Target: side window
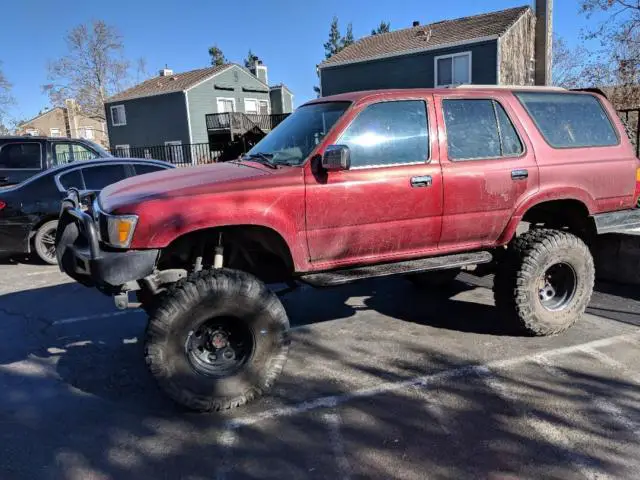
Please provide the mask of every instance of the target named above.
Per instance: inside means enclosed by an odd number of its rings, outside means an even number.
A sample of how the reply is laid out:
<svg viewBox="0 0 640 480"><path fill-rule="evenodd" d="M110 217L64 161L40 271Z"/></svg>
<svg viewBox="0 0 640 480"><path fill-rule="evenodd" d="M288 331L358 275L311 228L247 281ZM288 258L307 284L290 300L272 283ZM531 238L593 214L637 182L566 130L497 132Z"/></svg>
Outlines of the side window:
<svg viewBox="0 0 640 480"><path fill-rule="evenodd" d="M84 184L81 172L80 170L74 170L59 177L59 181L63 188L67 190L72 187L80 189L84 189Z"/></svg>
<svg viewBox="0 0 640 480"><path fill-rule="evenodd" d="M615 130L608 116L597 98L591 95L583 94L540 92L523 92L515 94L526 109L544 138L553 148L610 146L617 145L619 140Z"/></svg>
<svg viewBox="0 0 640 480"><path fill-rule="evenodd" d="M73 161L71 150L71 145L68 143L55 143L53 147L54 165L61 165L69 163Z"/></svg>
<svg viewBox="0 0 640 480"><path fill-rule="evenodd" d="M94 159L100 157L95 151L91 150L83 145L78 143L72 143L72 147L74 159L75 161L82 160L89 160Z"/></svg>
<svg viewBox="0 0 640 480"><path fill-rule="evenodd" d="M88 190L100 190L109 185L117 182L127 177L125 166L122 164L114 164L112 165L106 165L84 168L82 171L85 183L85 188Z"/></svg>
<svg viewBox="0 0 640 480"><path fill-rule="evenodd" d="M348 146L350 150L352 167L382 166L426 162L429 156L429 143L427 123L426 103L421 100L383 102L371 105L361 112L342 135L336 143Z"/></svg>
<svg viewBox="0 0 640 480"><path fill-rule="evenodd" d="M147 164L135 164L134 166L136 175L140 175L148 173L151 173L163 170L166 170L166 168L160 167L155 165Z"/></svg>
<svg viewBox="0 0 640 480"><path fill-rule="evenodd" d="M498 102L488 99L449 99L442 102L447 134L448 156L451 160L462 160L496 158L519 155L523 152L522 144L514 127L503 108Z"/></svg>
<svg viewBox="0 0 640 480"><path fill-rule="evenodd" d="M0 147L0 168L9 169L27 169L38 170L42 168L42 156L40 143L30 142L32 143L8 143Z"/></svg>

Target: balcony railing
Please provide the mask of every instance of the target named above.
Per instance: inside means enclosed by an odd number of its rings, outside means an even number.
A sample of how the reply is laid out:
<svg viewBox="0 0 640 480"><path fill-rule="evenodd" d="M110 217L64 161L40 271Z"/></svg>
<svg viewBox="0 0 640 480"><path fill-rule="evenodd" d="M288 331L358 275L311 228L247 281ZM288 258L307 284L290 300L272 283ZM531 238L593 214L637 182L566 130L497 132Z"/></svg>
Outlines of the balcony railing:
<svg viewBox="0 0 640 480"><path fill-rule="evenodd" d="M207 130L211 131L222 130L227 130L235 133L242 134L256 127L263 131L270 131L285 119L290 114L249 114L237 112L206 114L206 121Z"/></svg>

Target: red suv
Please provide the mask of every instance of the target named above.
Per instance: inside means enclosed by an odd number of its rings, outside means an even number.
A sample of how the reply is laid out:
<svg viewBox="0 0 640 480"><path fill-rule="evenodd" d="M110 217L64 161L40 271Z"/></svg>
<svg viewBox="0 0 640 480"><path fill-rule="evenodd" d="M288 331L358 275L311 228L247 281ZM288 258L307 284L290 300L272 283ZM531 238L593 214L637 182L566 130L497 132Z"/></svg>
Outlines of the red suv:
<svg viewBox="0 0 640 480"><path fill-rule="evenodd" d="M638 162L624 128L610 104L599 94L550 88L470 87L434 90L394 90L351 93L318 99L303 105L238 161L143 175L105 188L88 214L80 209L78 196L72 192L61 211L57 256L61 268L75 279L115 297L118 308L130 307L129 293L133 292L150 316L146 342L146 360L154 377L174 400L196 410L216 410L235 407L264 393L279 374L287 356L289 320L276 294L264 285L275 282L305 282L317 286L329 286L377 276L403 275L424 286L453 279L462 266L496 262L495 303L503 321L533 335L552 335L567 329L584 313L594 286L594 266L589 247L597 234L640 227Z"/></svg>

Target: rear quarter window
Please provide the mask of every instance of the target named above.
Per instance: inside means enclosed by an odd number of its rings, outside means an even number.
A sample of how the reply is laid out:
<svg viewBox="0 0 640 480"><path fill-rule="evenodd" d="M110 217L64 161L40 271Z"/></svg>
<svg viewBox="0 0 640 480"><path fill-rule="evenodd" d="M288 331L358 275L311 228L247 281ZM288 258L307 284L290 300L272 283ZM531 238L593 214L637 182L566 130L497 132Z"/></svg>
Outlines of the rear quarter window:
<svg viewBox="0 0 640 480"><path fill-rule="evenodd" d="M556 93L545 92L519 92L515 94L527 111L548 144L555 148L571 148L612 146L619 144L619 138L616 130L599 100L595 96L584 94Z"/></svg>

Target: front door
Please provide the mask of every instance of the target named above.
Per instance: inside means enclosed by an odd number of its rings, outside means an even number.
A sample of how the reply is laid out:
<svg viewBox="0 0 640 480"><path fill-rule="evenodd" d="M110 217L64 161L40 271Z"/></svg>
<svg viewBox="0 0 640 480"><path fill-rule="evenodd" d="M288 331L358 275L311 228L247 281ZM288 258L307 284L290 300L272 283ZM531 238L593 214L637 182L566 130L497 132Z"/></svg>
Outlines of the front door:
<svg viewBox="0 0 640 480"><path fill-rule="evenodd" d="M510 94L504 95L497 94L494 98L469 98L461 94L453 93L445 96L435 95L440 133L440 148L444 187L444 201L442 231L439 247L445 250L468 248L492 245L506 227L519 200L538 188L538 169L531 145L515 115L511 102L515 101Z"/></svg>
<svg viewBox="0 0 640 480"><path fill-rule="evenodd" d="M357 116L334 143L350 147L351 165L349 170L314 173L307 168L306 214L308 242L311 262L318 268L328 268L360 262L400 259L436 248L440 236L442 205L442 177L438 160L435 130L427 119L435 117L430 94L420 98L379 102L356 108Z"/></svg>

